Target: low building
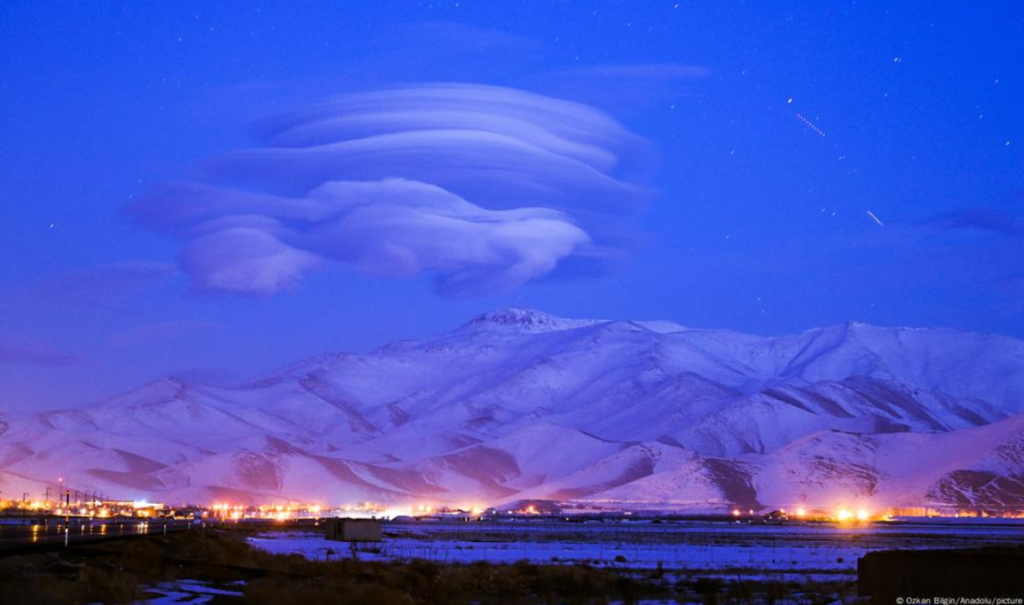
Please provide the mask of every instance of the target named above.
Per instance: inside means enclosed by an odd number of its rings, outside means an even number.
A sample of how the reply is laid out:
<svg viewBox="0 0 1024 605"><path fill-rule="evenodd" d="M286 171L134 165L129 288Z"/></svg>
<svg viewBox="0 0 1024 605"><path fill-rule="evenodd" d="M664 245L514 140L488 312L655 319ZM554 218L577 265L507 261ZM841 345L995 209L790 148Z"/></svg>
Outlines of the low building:
<svg viewBox="0 0 1024 605"><path fill-rule="evenodd" d="M364 519L338 518L336 519L326 519L325 524L325 536L327 540L351 542L378 542L383 540L382 521L378 519Z"/></svg>
<svg viewBox="0 0 1024 605"><path fill-rule="evenodd" d="M858 594L862 597L870 597L871 604L887 604L903 602L906 597L918 597L919 602L927 601L933 595L949 597L951 602L965 602L955 597L967 597L972 602L994 602L999 597L1018 598L1024 593L1024 547L997 546L972 549L898 550L869 552L858 560ZM938 602L938 598L931 598L932 603Z"/></svg>

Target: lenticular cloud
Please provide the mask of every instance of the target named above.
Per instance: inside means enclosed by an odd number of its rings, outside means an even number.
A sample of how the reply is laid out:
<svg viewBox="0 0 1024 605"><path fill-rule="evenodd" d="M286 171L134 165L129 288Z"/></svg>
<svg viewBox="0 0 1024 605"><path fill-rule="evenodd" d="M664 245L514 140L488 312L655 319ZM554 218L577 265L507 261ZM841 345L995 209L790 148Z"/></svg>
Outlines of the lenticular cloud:
<svg viewBox="0 0 1024 605"><path fill-rule="evenodd" d="M186 240L180 263L198 288L253 294L270 294L299 283L306 273L335 261L369 273L403 277L431 273L443 295L464 296L502 293L550 273L570 256L600 261L615 252L603 239L616 223L635 214L645 191L623 177L644 142L610 117L588 106L501 87L437 84L346 95L258 123L259 146L210 159L200 166L200 180L160 184L127 209L138 221Z"/></svg>

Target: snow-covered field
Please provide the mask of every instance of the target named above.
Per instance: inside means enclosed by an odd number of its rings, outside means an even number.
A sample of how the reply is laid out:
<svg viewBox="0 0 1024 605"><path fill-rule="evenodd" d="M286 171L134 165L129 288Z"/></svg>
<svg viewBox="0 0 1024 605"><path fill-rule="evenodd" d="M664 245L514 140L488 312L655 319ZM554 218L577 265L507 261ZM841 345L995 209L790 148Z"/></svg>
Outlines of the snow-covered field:
<svg viewBox="0 0 1024 605"><path fill-rule="evenodd" d="M849 579L855 574L857 558L873 550L967 547L971 546L1024 543L1022 527L984 527L913 525L878 525L862 527L838 527L833 525L763 526L697 522L665 524L394 524L386 526L384 542L353 546L346 543L326 541L321 534L309 532L270 532L250 538L250 543L269 552L284 554L295 553L317 560L357 557L363 560L387 561L421 559L444 563L468 563L480 561L510 563L523 560L538 563L586 564L633 569L653 569L661 565L666 572L786 579Z"/></svg>
<svg viewBox="0 0 1024 605"><path fill-rule="evenodd" d="M242 597L242 584L236 582L231 584L226 588L219 588L208 583L192 580L178 580L171 582L165 582L146 588L147 597L139 602L149 605L200 605L208 603L216 596Z"/></svg>

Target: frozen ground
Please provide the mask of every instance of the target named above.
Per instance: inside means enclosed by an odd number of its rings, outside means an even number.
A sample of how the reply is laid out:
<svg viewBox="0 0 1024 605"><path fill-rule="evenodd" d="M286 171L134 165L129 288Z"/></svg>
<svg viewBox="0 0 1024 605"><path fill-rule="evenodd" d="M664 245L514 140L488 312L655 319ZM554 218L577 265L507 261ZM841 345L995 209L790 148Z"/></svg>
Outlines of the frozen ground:
<svg viewBox="0 0 1024 605"><path fill-rule="evenodd" d="M225 587L217 587L208 583L192 580L179 580L172 582L165 582L146 588L147 598L139 602L140 604L153 605L200 605L208 603L216 596L225 596L242 597L241 586L235 582Z"/></svg>
<svg viewBox="0 0 1024 605"><path fill-rule="evenodd" d="M481 561L508 563L524 560L536 563L579 563L631 569L652 569L661 565L670 572L785 579L847 579L855 575L857 558L873 550L967 547L971 546L1024 543L1024 534L1020 527L967 527L920 525L877 525L862 527L838 527L834 525L765 526L714 523L632 524L521 523L507 524L418 524L386 524L384 542L354 546L342 542L327 542L321 534L305 532L269 532L249 539L254 546L275 553L296 553L318 560L340 557L382 561L421 559L445 563L467 563Z"/></svg>

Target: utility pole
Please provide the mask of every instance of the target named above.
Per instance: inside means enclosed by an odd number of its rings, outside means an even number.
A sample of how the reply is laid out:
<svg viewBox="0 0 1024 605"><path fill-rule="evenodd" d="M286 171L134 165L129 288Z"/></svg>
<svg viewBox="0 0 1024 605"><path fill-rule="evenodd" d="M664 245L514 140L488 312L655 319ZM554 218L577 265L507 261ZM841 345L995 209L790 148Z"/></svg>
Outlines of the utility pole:
<svg viewBox="0 0 1024 605"><path fill-rule="evenodd" d="M69 533L70 511L70 501L71 491L70 489L66 491L65 512L65 548L68 548L69 544Z"/></svg>

